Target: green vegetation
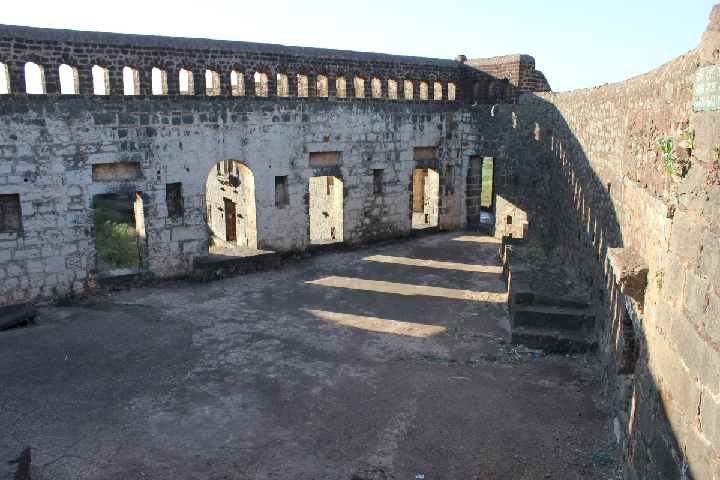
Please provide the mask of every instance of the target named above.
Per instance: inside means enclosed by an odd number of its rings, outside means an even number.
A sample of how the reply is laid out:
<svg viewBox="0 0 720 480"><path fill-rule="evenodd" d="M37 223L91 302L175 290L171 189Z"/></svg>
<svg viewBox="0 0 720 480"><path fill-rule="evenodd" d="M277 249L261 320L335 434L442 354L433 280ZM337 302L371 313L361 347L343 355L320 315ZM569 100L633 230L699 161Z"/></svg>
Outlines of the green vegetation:
<svg viewBox="0 0 720 480"><path fill-rule="evenodd" d="M457 338L480 340L497 343L505 343L504 339L499 339L496 337L490 335L480 334L473 332L467 331L463 331L453 328L445 331L446 334Z"/></svg>
<svg viewBox="0 0 720 480"><path fill-rule="evenodd" d="M568 348L561 346L557 344L548 344L544 346L543 345L542 349L545 354L548 355L569 356L572 352Z"/></svg>
<svg viewBox="0 0 720 480"><path fill-rule="evenodd" d="M671 136L666 138L660 136L657 140L662 152L662 156L666 171L668 175L673 175L682 176L682 167L679 163L678 159L675 155L674 140Z"/></svg>
<svg viewBox="0 0 720 480"><path fill-rule="evenodd" d="M493 158L488 157L483 160L482 175L481 206L489 208L492 204L492 193L493 173L494 163Z"/></svg>
<svg viewBox="0 0 720 480"><path fill-rule="evenodd" d="M134 214L131 210L122 210L117 207L112 200L97 195L93 201L96 247L99 259L105 262L114 269L128 268L138 266L139 260Z"/></svg>
<svg viewBox="0 0 720 480"><path fill-rule="evenodd" d="M155 287L159 284L154 273L145 269L144 271L136 275L135 279L142 282L151 287Z"/></svg>
<svg viewBox="0 0 720 480"><path fill-rule="evenodd" d="M83 299L68 297L66 298L60 298L53 302L53 306L60 307L73 307L88 308L98 310L102 310L119 309L123 310L132 309L143 309L152 308L152 305L140 304L131 304L108 302L100 302L90 299Z"/></svg>
<svg viewBox="0 0 720 480"><path fill-rule="evenodd" d="M497 361L500 360L501 356L496 354L484 354L486 355L482 355L478 356L476 361L481 361L490 362L492 363ZM472 363L472 359L468 359L471 361Z"/></svg>
<svg viewBox="0 0 720 480"><path fill-rule="evenodd" d="M657 289L658 289L658 292L662 291L664 280L664 273L665 275L664 269L659 269L661 270L656 271L655 277Z"/></svg>
<svg viewBox="0 0 720 480"><path fill-rule="evenodd" d="M615 460L613 455L605 452L599 454L589 455L590 460L594 463L601 466L609 466L613 465Z"/></svg>
<svg viewBox="0 0 720 480"><path fill-rule="evenodd" d="M688 149L688 153L691 155L694 148L694 131L688 129L684 131L685 141L685 148Z"/></svg>
<svg viewBox="0 0 720 480"><path fill-rule="evenodd" d="M408 356L401 356L397 357L397 361L405 361L415 363L437 364L449 366L462 365L473 365L483 363L494 363L508 365L517 365L522 363L522 357L515 354L509 355L507 351L503 351L496 354L480 354L466 359L462 361L456 358L450 357L446 357L435 354L427 354Z"/></svg>
<svg viewBox="0 0 720 480"><path fill-rule="evenodd" d="M445 357L433 354L425 354L421 355L408 357L398 357L397 360L400 361L408 361L424 363L436 363L449 365L452 364L458 364L460 363L458 359Z"/></svg>

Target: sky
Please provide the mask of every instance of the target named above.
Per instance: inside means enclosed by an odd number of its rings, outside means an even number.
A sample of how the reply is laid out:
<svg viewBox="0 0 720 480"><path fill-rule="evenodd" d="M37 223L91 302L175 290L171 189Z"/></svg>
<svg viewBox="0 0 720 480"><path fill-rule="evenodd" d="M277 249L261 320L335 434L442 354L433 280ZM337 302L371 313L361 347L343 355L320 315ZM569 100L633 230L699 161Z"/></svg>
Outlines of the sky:
<svg viewBox="0 0 720 480"><path fill-rule="evenodd" d="M470 59L512 54L529 54L536 59L536 68L545 74L553 91L567 91L621 81L649 71L690 50L699 43L714 2L705 0L492 0L414 0L363 0L330 2L315 0L216 0L194 1L122 0L118 2L37 0L33 2L9 2L2 7L1 24L94 31L234 40L452 59L461 53Z"/></svg>

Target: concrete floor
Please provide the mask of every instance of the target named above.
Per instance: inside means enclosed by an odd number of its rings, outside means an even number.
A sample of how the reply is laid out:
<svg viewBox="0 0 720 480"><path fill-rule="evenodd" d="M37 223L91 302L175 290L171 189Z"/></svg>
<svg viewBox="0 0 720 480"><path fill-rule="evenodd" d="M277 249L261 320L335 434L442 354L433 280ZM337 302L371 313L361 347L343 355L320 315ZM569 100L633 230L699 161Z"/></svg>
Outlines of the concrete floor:
<svg viewBox="0 0 720 480"><path fill-rule="evenodd" d="M503 344L509 333L497 240L461 231L316 256L288 263L281 269L201 284L184 281L87 297L74 307L42 306L37 326L0 333L0 443L21 442L33 446L33 480L94 479L413 479L420 474L426 479L609 479L618 472L598 465L588 456L604 452L611 435L600 406L596 357L518 357Z"/></svg>

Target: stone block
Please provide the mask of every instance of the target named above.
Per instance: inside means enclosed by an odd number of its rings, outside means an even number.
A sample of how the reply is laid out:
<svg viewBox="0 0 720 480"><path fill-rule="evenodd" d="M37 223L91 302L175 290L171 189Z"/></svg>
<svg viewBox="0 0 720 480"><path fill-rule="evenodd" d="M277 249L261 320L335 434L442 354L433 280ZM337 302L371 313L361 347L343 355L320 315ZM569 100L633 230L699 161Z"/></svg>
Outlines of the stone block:
<svg viewBox="0 0 720 480"><path fill-rule="evenodd" d="M690 373L686 370L677 354L671 350L665 342L657 342L650 351L650 360L652 369L656 377L660 378L659 389L670 397L686 419L693 419L697 413L697 409L700 399L700 389Z"/></svg>
<svg viewBox="0 0 720 480"><path fill-rule="evenodd" d="M685 266L673 255L671 254L667 256L666 266L664 270L662 289L662 294L676 300L681 300L685 277ZM657 280L653 277L653 281Z"/></svg>
<svg viewBox="0 0 720 480"><path fill-rule="evenodd" d="M682 315L675 315L668 338L672 346L676 349L684 363L703 385L710 389L716 396L720 387L720 354L709 344L704 341L697 333L691 320Z"/></svg>
<svg viewBox="0 0 720 480"><path fill-rule="evenodd" d="M26 270L28 274L35 274L44 272L45 268L45 265L41 262L33 261L29 261L26 265Z"/></svg>
<svg viewBox="0 0 720 480"><path fill-rule="evenodd" d="M675 212L672 227L670 241L670 252L674 253L685 259L693 267L699 265L702 233L702 229L701 225L694 221L684 212L679 210Z"/></svg>
<svg viewBox="0 0 720 480"><path fill-rule="evenodd" d="M702 240L702 252L700 260L700 267L709 280L719 286L720 286L720 268L717 267L720 265L720 237L707 230L703 233Z"/></svg>
<svg viewBox="0 0 720 480"><path fill-rule="evenodd" d="M0 307L0 330L4 330L25 325L34 325L37 314L37 311L32 304L22 304L3 307ZM0 452L2 452L2 447L0 447Z"/></svg>
<svg viewBox="0 0 720 480"><path fill-rule="evenodd" d="M204 226L194 226L192 227L177 227L172 230L171 237L174 242L193 240L200 240L204 239L208 235Z"/></svg>
<svg viewBox="0 0 720 480"><path fill-rule="evenodd" d="M701 325L704 314L706 299L709 283L704 279L694 274L690 269L685 272L685 285L683 299L683 304L686 310L691 314L696 325Z"/></svg>
<svg viewBox="0 0 720 480"><path fill-rule="evenodd" d="M651 320L654 321L656 326L660 328L661 332L665 335L669 332L672 316L673 306L663 297L659 297L656 303L653 316Z"/></svg>
<svg viewBox="0 0 720 480"><path fill-rule="evenodd" d="M642 306L644 302L644 296L647 285L649 268L645 260L634 247L628 247L624 248L612 248L608 249L608 259L613 270L616 282L620 284L622 292L635 300Z"/></svg>
<svg viewBox="0 0 720 480"><path fill-rule="evenodd" d="M678 464L677 461L682 461L682 452L677 447L676 438L666 438L661 429L656 423L642 432L652 437L649 448L650 460L653 470L662 474L662 477L656 477L669 480L680 478L682 473L682 463Z"/></svg>
<svg viewBox="0 0 720 480"><path fill-rule="evenodd" d="M46 260L46 269L48 272L52 272L64 270L66 266L65 257L56 256L58 257L53 257Z"/></svg>
<svg viewBox="0 0 720 480"><path fill-rule="evenodd" d="M716 457L704 436L694 428L690 428L687 432L685 449L686 461L690 468L690 472L693 480L716 480L715 474L717 471Z"/></svg>
<svg viewBox="0 0 720 480"><path fill-rule="evenodd" d="M720 343L720 295L718 295L714 289L710 289L708 293L708 303L705 311L704 330L710 336L713 341Z"/></svg>
<svg viewBox="0 0 720 480"><path fill-rule="evenodd" d="M30 480L31 449L29 446L21 444L9 444L5 445L0 445L0 465L3 469L0 471L0 475L7 475L0 478L6 478L9 480Z"/></svg>
<svg viewBox="0 0 720 480"><path fill-rule="evenodd" d="M713 447L716 452L720 452L720 403L713 398L707 389L703 391L702 401L700 407L700 421L701 429L705 436Z"/></svg>

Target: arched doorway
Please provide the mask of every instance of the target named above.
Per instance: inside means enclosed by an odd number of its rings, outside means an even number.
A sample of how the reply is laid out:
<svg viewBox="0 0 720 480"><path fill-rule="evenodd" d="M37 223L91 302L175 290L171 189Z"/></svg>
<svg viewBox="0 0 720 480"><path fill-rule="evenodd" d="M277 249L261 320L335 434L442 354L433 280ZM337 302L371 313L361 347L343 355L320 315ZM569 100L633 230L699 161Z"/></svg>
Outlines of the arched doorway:
<svg viewBox="0 0 720 480"><path fill-rule="evenodd" d="M224 248L236 246L257 249L257 238L254 176L249 168L243 163L236 160L222 160L209 173L206 183L206 198L207 222L211 235L211 248Z"/></svg>

